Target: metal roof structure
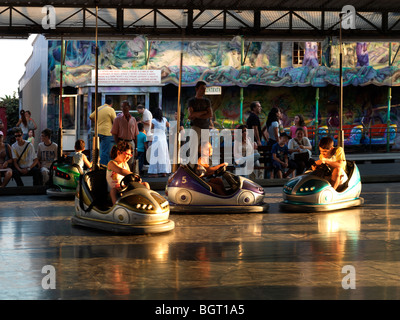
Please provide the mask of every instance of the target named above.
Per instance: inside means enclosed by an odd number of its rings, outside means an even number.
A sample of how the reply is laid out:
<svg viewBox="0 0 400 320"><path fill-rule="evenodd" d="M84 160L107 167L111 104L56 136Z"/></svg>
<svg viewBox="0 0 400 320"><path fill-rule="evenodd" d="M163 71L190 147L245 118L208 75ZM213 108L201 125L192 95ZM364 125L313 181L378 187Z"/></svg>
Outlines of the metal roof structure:
<svg viewBox="0 0 400 320"><path fill-rule="evenodd" d="M49 38L58 38L62 35L66 38L94 38L96 23L96 5L98 9L98 37L104 39L130 38L135 35L144 35L154 39L176 39L184 37L190 38L211 39L231 38L236 35L242 35L249 39L272 40L317 40L329 36L337 36L342 8L346 5L351 5L356 9L355 22L356 29L343 31L343 40L372 40L377 41L398 40L400 35L400 2L385 0L305 0L301 1L295 0L180 0L98 0L52 0L48 1L38 0L5 0L0 6L0 38L25 38L34 33L40 33ZM55 13L54 28L48 28L52 7ZM46 6L52 6L49 10Z"/></svg>

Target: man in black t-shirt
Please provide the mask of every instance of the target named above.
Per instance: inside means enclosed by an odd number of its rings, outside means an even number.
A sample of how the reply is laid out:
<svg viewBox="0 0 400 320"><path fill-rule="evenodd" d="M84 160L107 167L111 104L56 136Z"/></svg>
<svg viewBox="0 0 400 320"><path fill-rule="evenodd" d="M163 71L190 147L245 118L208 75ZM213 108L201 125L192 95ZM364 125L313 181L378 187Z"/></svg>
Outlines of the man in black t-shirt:
<svg viewBox="0 0 400 320"><path fill-rule="evenodd" d="M261 109L262 111L261 105L259 101L253 101L250 105L250 109L251 111L246 123L248 129L253 129L254 131L254 139L258 146L262 146L261 139L263 135L259 118L259 114L261 114Z"/></svg>
<svg viewBox="0 0 400 320"><path fill-rule="evenodd" d="M197 163L197 151L200 144L201 138L201 130L210 130L210 120L213 116L213 113L210 100L204 97L206 88L206 83L203 81L198 81L195 87L196 94L195 97L189 99L187 104L188 114L188 119L190 120L191 128L197 135L197 141L194 137L191 132L190 139L190 147L192 151L190 157L192 162Z"/></svg>
<svg viewBox="0 0 400 320"><path fill-rule="evenodd" d="M210 126L210 119L212 118L213 114L210 100L204 97L206 88L206 83L202 81L198 81L195 87L196 93L195 97L189 99L187 104L188 112L188 119L190 120L191 128L197 132L199 141L201 136L201 129L205 129L209 130Z"/></svg>

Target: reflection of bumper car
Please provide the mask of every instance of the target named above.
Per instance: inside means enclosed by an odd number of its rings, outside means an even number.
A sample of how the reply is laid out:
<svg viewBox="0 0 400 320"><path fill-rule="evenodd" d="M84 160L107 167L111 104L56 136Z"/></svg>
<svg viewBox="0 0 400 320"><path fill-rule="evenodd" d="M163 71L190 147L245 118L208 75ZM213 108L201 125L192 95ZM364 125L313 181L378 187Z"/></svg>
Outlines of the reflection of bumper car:
<svg viewBox="0 0 400 320"><path fill-rule="evenodd" d="M127 175L120 184L124 186L122 197L113 205L109 196L106 179L106 169L102 168L88 173L81 176L75 198L75 214L72 219L73 224L112 232L134 234L159 233L169 231L174 229L174 221L168 220L170 211L168 201L156 192L148 189L136 181L134 175Z"/></svg>
<svg viewBox="0 0 400 320"><path fill-rule="evenodd" d="M262 187L250 180L227 172L225 166L215 173L221 175L228 184L227 195L220 195L213 193L210 185L196 174L191 168L185 165L181 165L178 169L169 179L167 184L166 191L170 204L171 212L198 212L221 213L237 213L266 212L268 209L268 205L265 201L265 194Z"/></svg>
<svg viewBox="0 0 400 320"><path fill-rule="evenodd" d="M65 161L54 161L51 166L49 174L50 176L50 188L46 190L47 195L51 196L60 197L72 197L75 195L80 175L83 174L82 169L78 165Z"/></svg>
<svg viewBox="0 0 400 320"><path fill-rule="evenodd" d="M364 199L360 197L361 189L361 181L358 169L354 162L347 160L346 172L348 176L347 182L339 186L336 191L324 177L329 174L327 165L321 165L314 171L309 171L304 174L290 180L284 185L283 192L283 197L284 201L280 203L281 210L286 211L314 212L321 211L326 211L342 209L361 205L364 203Z"/></svg>

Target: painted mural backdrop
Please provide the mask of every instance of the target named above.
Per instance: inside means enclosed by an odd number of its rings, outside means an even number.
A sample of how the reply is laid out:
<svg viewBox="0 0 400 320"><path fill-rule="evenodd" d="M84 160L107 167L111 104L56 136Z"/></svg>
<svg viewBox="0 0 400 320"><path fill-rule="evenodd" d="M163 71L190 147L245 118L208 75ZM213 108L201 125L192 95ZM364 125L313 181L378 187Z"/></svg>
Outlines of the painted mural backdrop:
<svg viewBox="0 0 400 320"><path fill-rule="evenodd" d="M140 36L131 41L99 41L99 69L141 69L145 68L162 70L162 83L178 85L179 77L180 54L183 50L183 86L192 86L199 80L203 80L212 85L248 87L250 85L260 85L277 87L284 86L290 87L301 86L325 87L329 85L339 85L338 72L338 44L323 45L323 65L327 60L325 51L330 50L330 67L318 64L315 58L316 50L316 43L311 42L307 43L303 66L299 67L286 66L281 68L282 48L282 43L274 42L253 42L244 44L246 59L242 67L241 62L241 37L235 37L231 41L219 42L196 41L183 43L176 41L151 41L149 48L149 60L146 66L145 47L145 39ZM399 56L395 61L392 67L388 66L389 48L389 43L353 43L344 45L344 85L364 86L369 84L391 86L400 85ZM87 84L91 79L90 75L95 63L95 43L91 41L68 41L66 46L65 73L64 85L73 87ZM49 59L50 87L57 87L61 54L60 41L49 41ZM396 51L399 45L395 43L392 47L392 52Z"/></svg>
<svg viewBox="0 0 400 320"><path fill-rule="evenodd" d="M146 66L145 48L146 42L144 37L138 37L131 41L99 41L99 69L158 69L162 71L162 83L174 87L178 85L180 54L183 50L183 73L182 86L188 89L183 91L183 107L188 98L193 95L192 88L198 80L204 80L210 85L223 85L223 95L212 97L217 124L228 128L237 125L240 105L239 87L245 87L244 119L246 118L250 102L254 100L262 100L263 108L262 118L265 122L268 111L274 106L279 106L284 112L283 126L289 126L295 114L304 114L308 126L314 125L315 116L315 99L316 87L321 88L320 109L318 116L320 125L326 124L329 118L333 126L337 120L339 75L338 66L338 45L327 40L322 43L322 65L318 65L316 57L316 43L311 42L306 44L305 56L302 67L293 67L291 63L293 48L292 43L266 42L244 42L246 57L245 64L241 66L241 37L236 37L229 41L221 42L199 41L181 43L177 41L152 41L149 45L149 60ZM389 66L389 43L365 43L344 43L343 72L345 91L345 124L358 123L362 118L369 123L386 123L387 111L387 86L400 86L400 54L396 58L392 66ZM85 85L91 81L91 72L95 64L95 41L68 41L66 47L65 71L64 86L76 87ZM50 88L59 87L60 41L49 41L49 70ZM395 123L399 123L398 96L393 93L391 120ZM166 98L165 103L166 110L176 110L176 99ZM392 43L392 59L393 59L400 43Z"/></svg>

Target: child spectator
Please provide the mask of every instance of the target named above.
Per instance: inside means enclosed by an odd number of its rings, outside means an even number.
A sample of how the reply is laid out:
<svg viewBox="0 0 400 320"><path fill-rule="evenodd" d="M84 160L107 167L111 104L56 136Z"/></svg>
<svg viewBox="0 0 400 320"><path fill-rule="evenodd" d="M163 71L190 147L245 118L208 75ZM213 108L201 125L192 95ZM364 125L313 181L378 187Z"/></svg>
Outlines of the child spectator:
<svg viewBox="0 0 400 320"><path fill-rule="evenodd" d="M39 143L38 148L37 155L39 162L40 171L42 176L44 186L49 180L49 172L51 164L57 159L58 145L51 141L51 137L52 131L49 129L44 129L41 134L41 143Z"/></svg>
<svg viewBox="0 0 400 320"><path fill-rule="evenodd" d="M143 173L143 168L146 152L148 147L147 136L145 132L143 123L138 123L138 127L139 133L137 136L137 157L139 164L139 174L142 175Z"/></svg>
<svg viewBox="0 0 400 320"><path fill-rule="evenodd" d="M92 165L92 162L89 161L86 156L83 152L85 149L85 143L83 140L79 139L75 142L75 151L72 155L73 160L72 163L75 164L76 164L81 167L82 170L85 170L84 169L85 164L87 168L90 169Z"/></svg>
<svg viewBox="0 0 400 320"><path fill-rule="evenodd" d="M319 159L314 163L317 165L325 164L332 169L332 175L330 179L330 182L335 191L339 185L344 183L349 179L345 171L346 165L345 153L342 147L334 147L334 143L331 137L325 137L320 140L319 145L320 154ZM312 168L314 170L317 168L313 165Z"/></svg>
<svg viewBox="0 0 400 320"><path fill-rule="evenodd" d="M110 155L113 160L110 160L107 166L107 171L106 176L108 187L113 204L117 202L118 195L121 191L121 187L120 184L122 179L127 175L132 174L129 168L128 162L133 155L132 148L130 144L124 141L120 141L118 144L113 146ZM150 189L148 182L139 182L149 189Z"/></svg>
<svg viewBox="0 0 400 320"><path fill-rule="evenodd" d="M27 141L28 141L34 145L35 140L34 135L34 131L33 129L29 129L28 133L28 137Z"/></svg>
<svg viewBox="0 0 400 320"><path fill-rule="evenodd" d="M288 155L289 155L288 147L287 145L289 138L285 133L282 133L279 138L278 142L273 145L271 150L272 156L272 163L274 171L278 173L278 178L286 178L296 169L296 165L293 161L289 159ZM288 171L284 172L287 167Z"/></svg>

